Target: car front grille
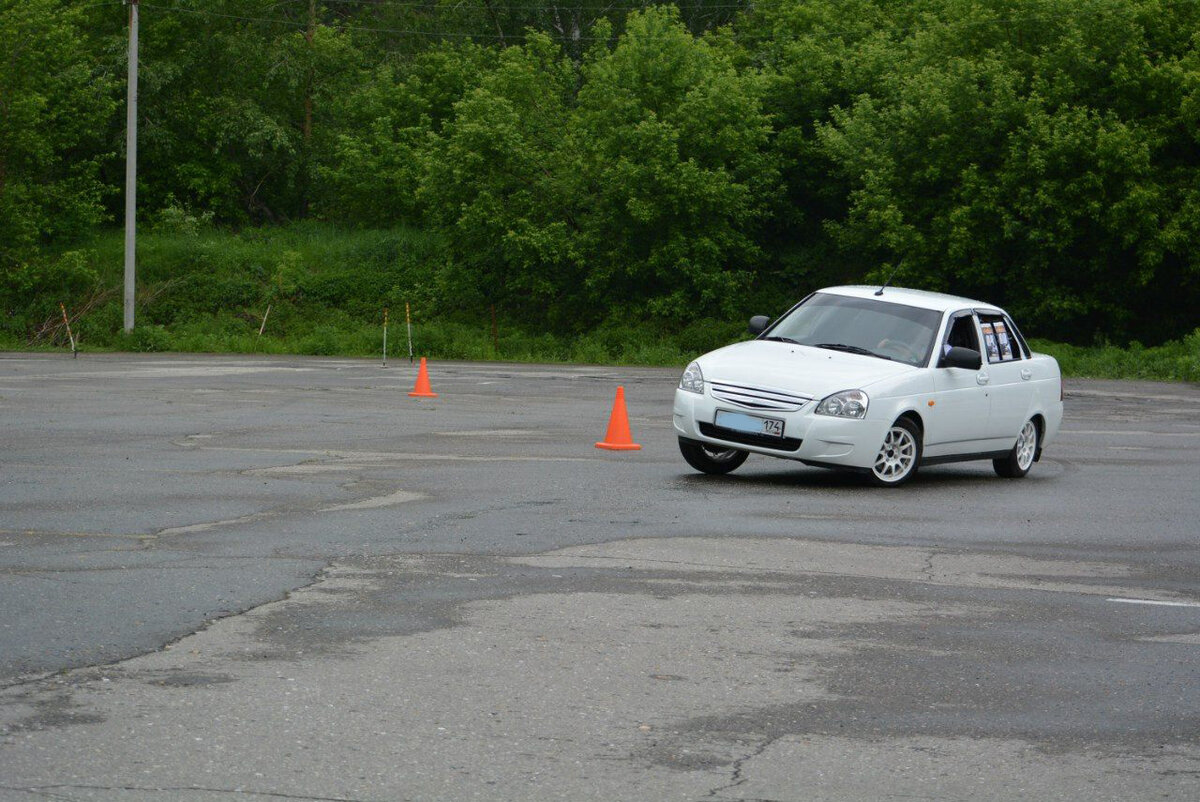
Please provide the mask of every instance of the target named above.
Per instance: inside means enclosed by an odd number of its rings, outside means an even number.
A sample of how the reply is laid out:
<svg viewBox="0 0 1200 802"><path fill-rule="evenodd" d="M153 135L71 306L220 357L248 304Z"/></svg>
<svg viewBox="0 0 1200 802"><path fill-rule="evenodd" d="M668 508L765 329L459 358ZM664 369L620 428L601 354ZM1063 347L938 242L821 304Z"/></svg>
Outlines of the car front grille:
<svg viewBox="0 0 1200 802"><path fill-rule="evenodd" d="M710 382L712 396L716 399L737 405L744 408L759 410L784 411L796 411L812 400L812 397L776 390L718 382Z"/></svg>
<svg viewBox="0 0 1200 802"><path fill-rule="evenodd" d="M697 422L698 427L701 434L713 438L740 444L793 452L799 450L803 441L797 438L777 437L743 432L704 422Z"/></svg>

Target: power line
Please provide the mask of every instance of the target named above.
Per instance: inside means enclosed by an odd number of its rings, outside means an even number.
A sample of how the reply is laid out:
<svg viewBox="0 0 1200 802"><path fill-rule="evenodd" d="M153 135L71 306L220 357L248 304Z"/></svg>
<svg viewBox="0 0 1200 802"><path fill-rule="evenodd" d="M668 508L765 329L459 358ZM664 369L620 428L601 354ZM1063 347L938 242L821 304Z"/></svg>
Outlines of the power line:
<svg viewBox="0 0 1200 802"><path fill-rule="evenodd" d="M870 26L870 33L878 32L910 35L920 31L941 29L960 30L1000 25L1039 24L1056 21L1076 19L1105 10L1139 10L1133 6L1099 2L1088 7L1077 6L1074 12L1017 16L996 16L983 19L966 20L926 19L907 25L886 25ZM521 41L528 37L523 33L497 33L432 30L355 25L340 22L323 26L354 33L408 36L432 38L507 41ZM142 2L142 8L187 15L277 26L303 31L308 27L306 21L246 16L207 10L190 9L177 6L164 6ZM422 10L428 18L464 11L488 12L484 7L429 5L409 0L384 0L380 3L370 3L363 0L324 0L322 2L355 3L361 6L388 5ZM790 38L774 32L752 34L736 31L737 22L732 20L734 38L747 42ZM746 8L741 4L705 5L699 4L675 7L693 11ZM502 6L503 11L519 10L551 12L554 7L538 6ZM1200 0L1177 0L1161 4L1166 7L1196 6ZM857 34L859 31L823 29L827 38L848 34ZM601 41L602 37L578 36L574 41L585 42ZM614 12L636 10L610 6L606 9ZM299 3L305 0L284 0L275 6L287 3ZM987 7L979 7L981 11L987 11Z"/></svg>
<svg viewBox="0 0 1200 802"><path fill-rule="evenodd" d="M228 19L236 21L264 23L302 29L306 28L306 23L287 20L249 17L205 10L201 10L170 6L161 6L144 2L139 4L145 9L210 18Z"/></svg>
<svg viewBox="0 0 1200 802"><path fill-rule="evenodd" d="M498 40L518 40L526 38L526 34L493 34L481 32L440 31L362 26L339 23L327 26L350 32L443 38L479 39ZM280 26L301 31L307 29L307 23L299 20L272 19L257 17L249 17L218 12L157 5L143 2L141 6L146 9L204 17ZM577 41L600 41L602 37L580 36Z"/></svg>
<svg viewBox="0 0 1200 802"><path fill-rule="evenodd" d="M396 0L392 2L370 3L363 0L322 0L323 4L334 3L357 6L365 10L380 6L420 11L429 16L467 12L489 13L493 11L502 12L513 12L552 13L562 11L576 11L602 13L615 13L649 9L659 4L643 0L599 5L568 5L562 7L542 4L536 5L523 5L501 4L492 10L481 4L460 3L453 5L432 4L407 0ZM187 8L179 6L142 4L157 10L201 16L256 22L275 23L287 25L300 24L287 20L253 17L216 11ZM749 3L691 4L669 4L681 11L729 11L747 8ZM287 4L298 5L305 0L284 0L275 7ZM390 28L374 28L381 31L391 32ZM99 5L113 5L119 3L100 3Z"/></svg>
<svg viewBox="0 0 1200 802"><path fill-rule="evenodd" d="M569 3L558 4L516 5L498 2L495 11L539 11L544 12L567 11L616 12L650 8L665 4L658 0L614 0L614 2L595 4ZM459 1L453 5L425 2L421 0L350 0L322 0L322 4L353 5L366 10L380 7L418 9L437 11L489 10L485 5ZM746 8L750 3L746 2L709 4L700 2L692 4L666 3L682 10L732 10ZM297 4L305 0L286 0Z"/></svg>

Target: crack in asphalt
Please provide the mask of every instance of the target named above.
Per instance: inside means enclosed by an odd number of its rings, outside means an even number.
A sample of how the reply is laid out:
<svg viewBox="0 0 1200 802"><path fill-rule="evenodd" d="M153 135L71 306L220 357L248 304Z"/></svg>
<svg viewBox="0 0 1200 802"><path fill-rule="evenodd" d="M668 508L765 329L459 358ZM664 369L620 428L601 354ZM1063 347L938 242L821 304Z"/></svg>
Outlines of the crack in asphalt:
<svg viewBox="0 0 1200 802"><path fill-rule="evenodd" d="M727 573L733 570L746 576L765 575L854 576L858 578L915 582L920 581L934 582L931 577L926 578L927 572L923 570L918 578L910 578L869 574L848 574L844 571L836 570L823 570L812 568L777 568L764 565L752 566L753 570L746 570L728 565L682 560L670 560L628 555L620 556L577 554L569 558L584 561L593 561L599 563L610 563L627 567L637 564L649 566L671 566L692 569L702 569L718 573ZM931 572L934 555L930 554L927 561ZM510 555L491 555L508 559L515 559ZM545 554L536 554L532 559L549 556Z"/></svg>
<svg viewBox="0 0 1200 802"><path fill-rule="evenodd" d="M19 530L0 529L0 536L47 537L94 538L114 538L139 541L152 540L156 538L155 534L135 533L91 532L23 529Z"/></svg>
<svg viewBox="0 0 1200 802"><path fill-rule="evenodd" d="M220 563L245 562L259 563L264 560L303 561L325 561L325 558L307 557L295 557L285 554L273 554L271 555L229 555L220 557L219 563L212 562L196 563L185 560L181 563L157 563L141 565L99 566L76 567L42 568L0 569L0 576L17 577L59 582L69 582L68 575L83 575L140 570L173 571L219 570L228 567ZM212 559L208 556L198 556L194 559ZM103 551L89 554L107 553Z"/></svg>
<svg viewBox="0 0 1200 802"><path fill-rule="evenodd" d="M920 575L929 583L935 583L934 566L936 560L939 555L935 552L931 551L926 553L924 563L920 571Z"/></svg>
<svg viewBox="0 0 1200 802"><path fill-rule="evenodd" d="M201 626L183 633L155 648L139 651L134 654L117 657L110 660L80 666L44 671L7 678L0 677L0 691L37 685L55 676L69 675L78 672L101 670L118 666L140 656L167 652L184 640L208 629L224 619L242 616L260 607L289 600L295 595L322 582L333 568L334 563L328 563L321 568L313 572L307 581L273 599L242 608L230 610L220 610L210 618L206 618ZM265 558L258 556L244 556L235 559L260 561ZM292 560L296 558L276 556L266 558ZM178 566L175 570L195 570L186 566Z"/></svg>
<svg viewBox="0 0 1200 802"><path fill-rule="evenodd" d="M731 768L731 783L712 789L704 798L720 801L726 798L720 795L739 787L748 781L748 777L744 776L746 764L762 755L780 738L776 737L767 737L753 752L733 761ZM774 802L773 800L759 799L751 799L739 797L737 802Z"/></svg>

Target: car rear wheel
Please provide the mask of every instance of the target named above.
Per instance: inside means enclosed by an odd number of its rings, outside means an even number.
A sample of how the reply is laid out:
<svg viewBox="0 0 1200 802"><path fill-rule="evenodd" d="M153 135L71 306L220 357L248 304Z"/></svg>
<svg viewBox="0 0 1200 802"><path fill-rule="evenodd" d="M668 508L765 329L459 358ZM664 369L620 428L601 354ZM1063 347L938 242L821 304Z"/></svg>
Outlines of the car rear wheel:
<svg viewBox="0 0 1200 802"><path fill-rule="evenodd" d="M894 423L885 436L869 474L872 483L879 486L898 486L910 480L916 474L921 458L922 449L920 428L908 418L900 418Z"/></svg>
<svg viewBox="0 0 1200 802"><path fill-rule="evenodd" d="M744 463L748 456L747 452L742 450L712 446L696 441L683 438L679 438L679 448L684 458L693 468L704 473L716 475L722 475L731 472Z"/></svg>
<svg viewBox="0 0 1200 802"><path fill-rule="evenodd" d="M1000 476L1006 478L1020 478L1025 476L1029 471L1035 459L1040 438L1040 434L1037 424L1031 419L1024 424L1010 453L1004 458L993 460L993 466L996 473Z"/></svg>

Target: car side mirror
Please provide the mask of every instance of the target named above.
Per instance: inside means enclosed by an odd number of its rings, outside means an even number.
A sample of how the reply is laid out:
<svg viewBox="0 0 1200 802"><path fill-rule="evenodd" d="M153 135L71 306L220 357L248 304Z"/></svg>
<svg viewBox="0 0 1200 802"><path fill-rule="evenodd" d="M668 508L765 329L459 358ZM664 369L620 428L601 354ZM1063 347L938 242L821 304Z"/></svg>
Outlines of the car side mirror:
<svg viewBox="0 0 1200 802"><path fill-rule="evenodd" d="M948 352L944 354L939 363L939 367L960 368L970 370L979 370L982 365L982 356L979 351L968 348L955 346L950 348Z"/></svg>
<svg viewBox="0 0 1200 802"><path fill-rule="evenodd" d="M770 317L763 315L756 315L749 319L748 330L751 335L757 336L763 332L770 325Z"/></svg>

